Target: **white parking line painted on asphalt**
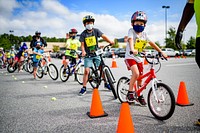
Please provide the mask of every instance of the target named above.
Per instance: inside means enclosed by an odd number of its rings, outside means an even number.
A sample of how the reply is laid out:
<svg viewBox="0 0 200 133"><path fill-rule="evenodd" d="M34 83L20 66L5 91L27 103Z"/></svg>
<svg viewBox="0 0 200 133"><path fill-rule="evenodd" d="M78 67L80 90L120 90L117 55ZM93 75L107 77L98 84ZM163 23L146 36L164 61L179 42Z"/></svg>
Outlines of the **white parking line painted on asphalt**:
<svg viewBox="0 0 200 133"><path fill-rule="evenodd" d="M180 66L191 65L195 65L197 63L183 63L181 64L176 64L166 65L167 66L171 66L169 67L174 66Z"/></svg>

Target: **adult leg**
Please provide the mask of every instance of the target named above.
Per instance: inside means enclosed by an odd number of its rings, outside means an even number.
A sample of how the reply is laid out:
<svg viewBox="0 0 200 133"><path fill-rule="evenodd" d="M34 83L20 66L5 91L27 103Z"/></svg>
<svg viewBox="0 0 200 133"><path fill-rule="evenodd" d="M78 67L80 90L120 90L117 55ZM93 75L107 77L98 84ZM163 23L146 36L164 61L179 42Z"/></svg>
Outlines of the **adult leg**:
<svg viewBox="0 0 200 133"><path fill-rule="evenodd" d="M196 53L195 57L197 64L199 67L200 69L200 37L197 37L196 40Z"/></svg>

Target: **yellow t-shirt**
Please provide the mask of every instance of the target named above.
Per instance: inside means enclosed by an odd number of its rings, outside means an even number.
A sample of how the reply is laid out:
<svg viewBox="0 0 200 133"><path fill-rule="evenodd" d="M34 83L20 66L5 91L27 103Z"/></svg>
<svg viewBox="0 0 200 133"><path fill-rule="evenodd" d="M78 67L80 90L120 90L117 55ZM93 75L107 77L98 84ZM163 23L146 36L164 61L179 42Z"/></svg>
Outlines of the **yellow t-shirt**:
<svg viewBox="0 0 200 133"><path fill-rule="evenodd" d="M68 55L76 58L76 53L74 53L70 52L74 50L75 51L79 50L78 49L78 47L82 46L81 45L80 41L76 39L71 39L71 38L67 40L66 44L66 48L73 49L71 50L66 50L65 56L66 55Z"/></svg>
<svg viewBox="0 0 200 133"><path fill-rule="evenodd" d="M197 32L196 37L200 37L200 0L195 0L194 3L194 7L196 19L197 28Z"/></svg>

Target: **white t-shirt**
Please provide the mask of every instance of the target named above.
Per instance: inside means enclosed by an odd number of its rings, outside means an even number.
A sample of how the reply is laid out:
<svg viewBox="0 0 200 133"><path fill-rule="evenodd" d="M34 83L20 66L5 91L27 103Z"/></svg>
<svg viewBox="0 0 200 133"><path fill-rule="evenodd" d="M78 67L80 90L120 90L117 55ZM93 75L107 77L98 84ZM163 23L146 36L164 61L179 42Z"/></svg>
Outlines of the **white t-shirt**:
<svg viewBox="0 0 200 133"><path fill-rule="evenodd" d="M130 28L128 32L128 38L132 38L133 39L134 49L136 48L136 44L138 46L137 42L139 41L141 44L141 42L145 42L144 46L145 48L145 44L149 42L150 42L149 38L148 38L146 33L144 32L143 31L141 35L137 35L135 31L134 32L133 28ZM126 48L125 59L133 59L137 62L139 62L137 63L143 62L143 58L140 57L132 54L130 56L130 49L129 42L127 42ZM137 50L139 50L139 51L143 49L143 48Z"/></svg>

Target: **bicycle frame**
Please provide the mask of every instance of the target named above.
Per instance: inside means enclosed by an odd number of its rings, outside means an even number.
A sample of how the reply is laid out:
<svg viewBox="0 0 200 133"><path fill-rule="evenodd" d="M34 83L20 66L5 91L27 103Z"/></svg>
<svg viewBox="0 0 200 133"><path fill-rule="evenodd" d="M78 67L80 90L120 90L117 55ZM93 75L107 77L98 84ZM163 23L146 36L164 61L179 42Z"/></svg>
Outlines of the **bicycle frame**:
<svg viewBox="0 0 200 133"><path fill-rule="evenodd" d="M69 67L70 69L73 68L71 72L69 73L73 74L76 70L77 66L81 63L82 63L82 58L79 58L79 59L78 63L74 64L70 64L69 62Z"/></svg>
<svg viewBox="0 0 200 133"><path fill-rule="evenodd" d="M151 68L150 71L143 75L138 78L137 80L141 80L145 78L146 76L147 78L144 82L142 86L139 88L138 87L137 94L140 95L140 93L144 90L151 80L153 80L152 84L156 79L157 81L155 73L153 68Z"/></svg>

